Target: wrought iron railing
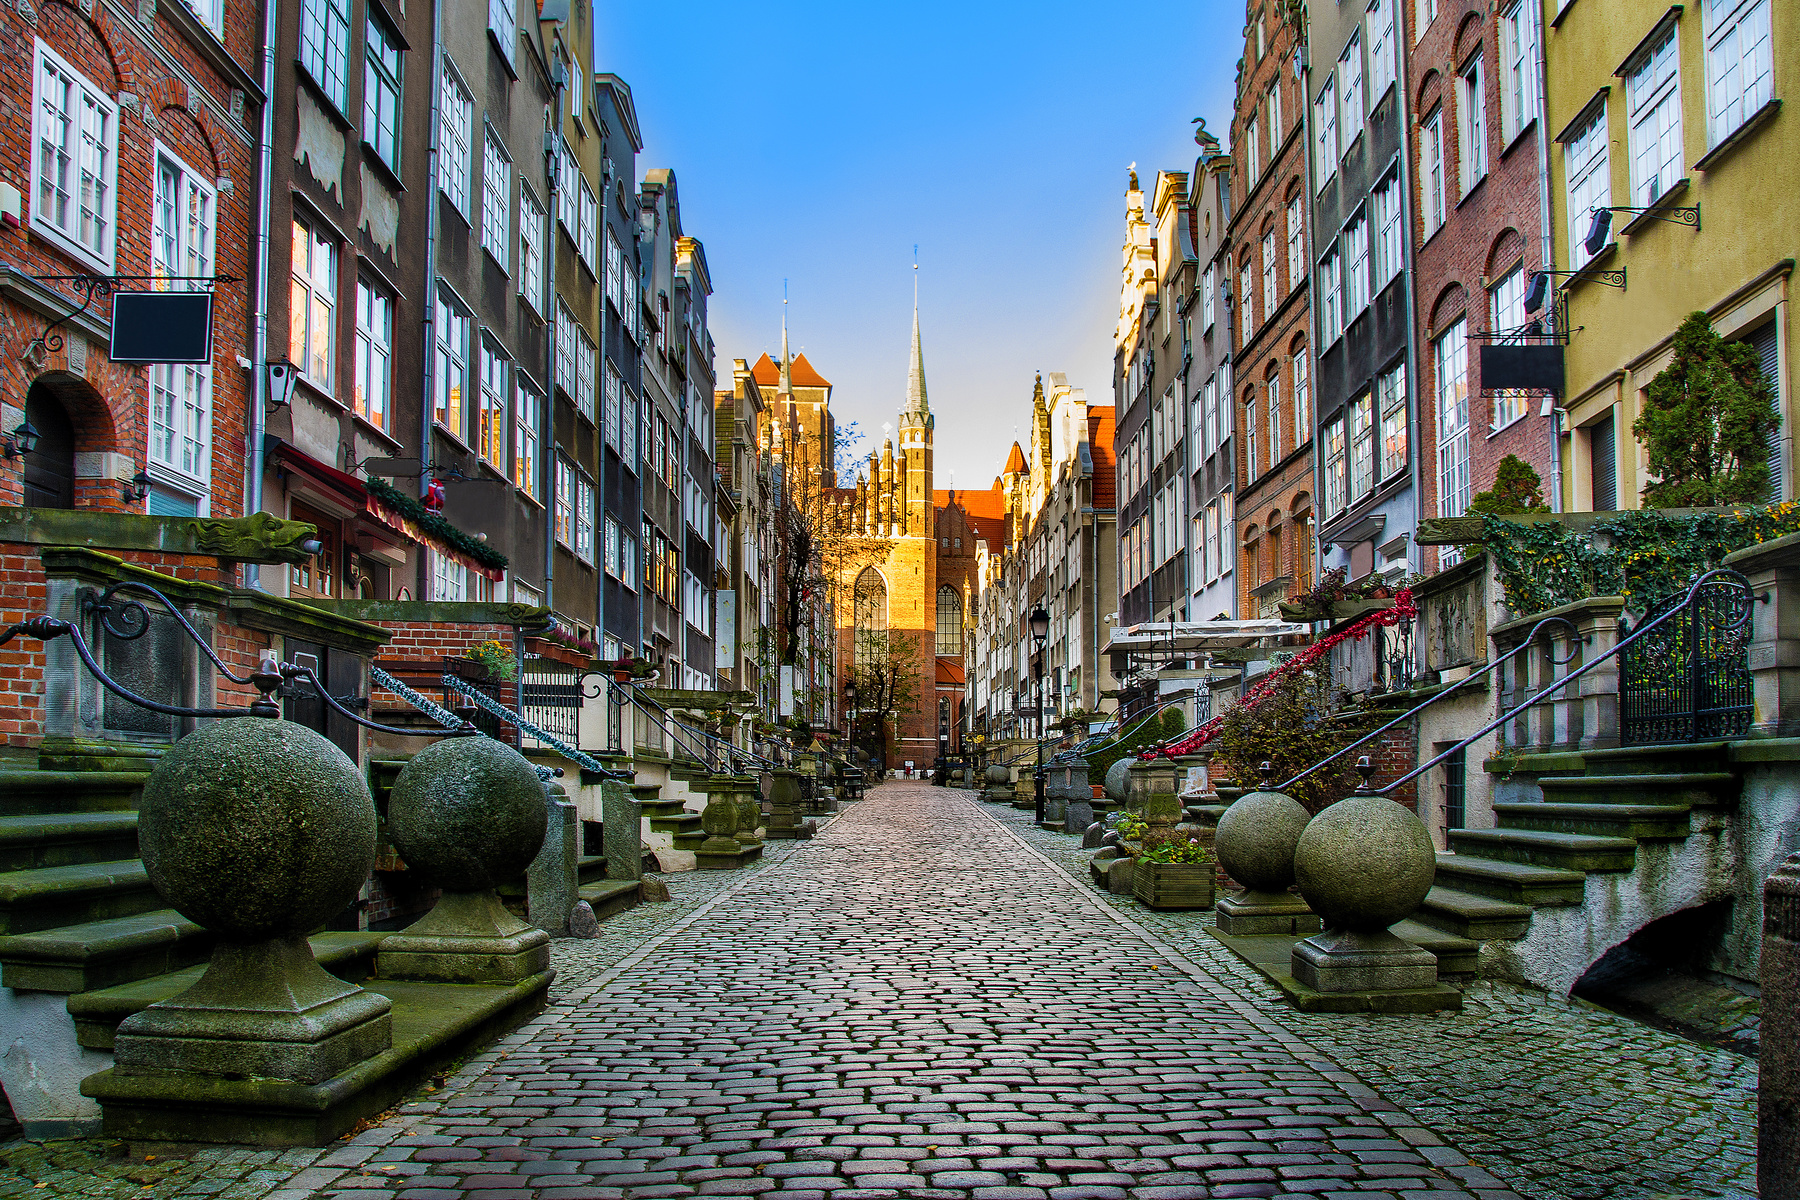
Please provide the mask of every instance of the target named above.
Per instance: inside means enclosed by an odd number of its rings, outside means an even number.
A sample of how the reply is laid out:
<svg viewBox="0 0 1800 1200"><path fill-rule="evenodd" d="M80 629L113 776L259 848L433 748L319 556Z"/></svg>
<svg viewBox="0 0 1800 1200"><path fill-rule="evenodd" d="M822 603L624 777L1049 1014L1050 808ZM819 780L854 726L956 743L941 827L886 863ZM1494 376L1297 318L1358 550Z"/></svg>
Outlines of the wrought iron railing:
<svg viewBox="0 0 1800 1200"><path fill-rule="evenodd" d="M1620 699L1621 740L1627 744L1674 743L1735 738L1747 733L1755 706L1747 648L1751 599L1747 591L1725 580L1714 580L1692 590L1688 596L1671 596L1645 613L1645 622L1679 609L1683 614L1665 621L1621 656Z"/></svg>
<svg viewBox="0 0 1800 1200"><path fill-rule="evenodd" d="M580 746L580 720L583 698L580 682L581 673L576 667L541 657L528 657L519 676L520 698L519 715L536 727L548 731L566 744Z"/></svg>

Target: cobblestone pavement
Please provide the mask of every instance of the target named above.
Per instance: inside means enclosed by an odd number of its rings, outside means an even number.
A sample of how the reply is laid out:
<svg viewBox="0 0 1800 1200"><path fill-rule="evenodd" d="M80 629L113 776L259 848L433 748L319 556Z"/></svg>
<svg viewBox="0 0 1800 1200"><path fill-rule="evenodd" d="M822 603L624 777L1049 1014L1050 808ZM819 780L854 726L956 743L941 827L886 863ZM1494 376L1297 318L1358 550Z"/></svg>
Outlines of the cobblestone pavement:
<svg viewBox="0 0 1800 1200"><path fill-rule="evenodd" d="M778 851L759 870L669 877L675 903L645 906L607 921L602 939L556 945L561 995L546 1014L380 1125L325 1151L166 1150L154 1159L96 1142L0 1147L0 1197L59 1195L240 1200L592 1200L684 1196L1032 1198L1181 1197L1631 1198L1749 1194L1755 1067L1600 1011L1486 987L1459 1018L1350 1018L1295 1015L1205 934L1202 914L1155 914L1098 893L1047 865L1083 869L1070 839L1033 829L1026 814L974 804L963 792L885 784L803 847Z"/></svg>

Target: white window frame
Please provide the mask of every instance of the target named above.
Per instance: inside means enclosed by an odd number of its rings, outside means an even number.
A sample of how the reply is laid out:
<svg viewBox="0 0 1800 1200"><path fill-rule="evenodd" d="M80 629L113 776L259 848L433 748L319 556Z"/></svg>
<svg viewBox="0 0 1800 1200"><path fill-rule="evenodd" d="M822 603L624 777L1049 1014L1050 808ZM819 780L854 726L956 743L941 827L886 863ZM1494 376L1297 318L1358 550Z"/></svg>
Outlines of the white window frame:
<svg viewBox="0 0 1800 1200"><path fill-rule="evenodd" d="M1239 271L1239 287L1240 309L1242 316L1242 340L1247 343L1257 327L1256 312L1256 296L1253 284L1254 275L1251 257L1247 253Z"/></svg>
<svg viewBox="0 0 1800 1200"><path fill-rule="evenodd" d="M394 341L393 318L395 301L384 289L367 277L359 274L357 281L355 360L353 366L352 411L372 426L384 432L390 431L392 416L392 362Z"/></svg>
<svg viewBox="0 0 1800 1200"><path fill-rule="evenodd" d="M1458 74L1457 95L1458 164L1459 196L1467 196L1488 172L1488 158L1486 109L1481 56L1479 52L1469 59Z"/></svg>
<svg viewBox="0 0 1800 1200"><path fill-rule="evenodd" d="M473 319L440 282L434 331L433 370L433 423L466 444L469 413L469 382L471 375L471 350L475 333ZM452 390L455 394L454 404L451 399Z"/></svg>
<svg viewBox="0 0 1800 1200"><path fill-rule="evenodd" d="M1354 504L1373 493L1377 483L1376 422L1373 392L1363 392L1352 399L1346 407L1349 448L1349 503Z"/></svg>
<svg viewBox="0 0 1800 1200"><path fill-rule="evenodd" d="M1498 337L1525 325L1526 319L1523 303L1525 287L1525 273L1522 263L1505 274L1490 290L1490 310L1491 330ZM1493 413L1490 432L1498 432L1526 415L1528 394L1522 389L1497 389L1493 395Z"/></svg>
<svg viewBox="0 0 1800 1200"><path fill-rule="evenodd" d="M1569 261L1571 269L1578 269L1590 259L1584 244L1592 210L1609 206L1611 201L1608 121L1604 99L1588 119L1566 137L1563 142L1567 203Z"/></svg>
<svg viewBox="0 0 1800 1200"><path fill-rule="evenodd" d="M1369 223L1365 216L1359 215L1347 227L1343 236L1343 251L1346 262L1345 297L1345 324L1352 322L1367 308L1372 298Z"/></svg>
<svg viewBox="0 0 1800 1200"><path fill-rule="evenodd" d="M1276 373L1270 376L1265 382L1265 405L1269 430L1269 470L1274 470L1284 456L1283 443L1281 432L1281 386L1278 368Z"/></svg>
<svg viewBox="0 0 1800 1200"><path fill-rule="evenodd" d="M1773 100L1772 0L1702 0L1703 26L1706 49L1706 75L1709 148L1717 146Z"/></svg>
<svg viewBox="0 0 1800 1200"><path fill-rule="evenodd" d="M1390 176L1373 194L1374 223L1374 270L1372 291L1378 295L1385 285L1404 269L1405 236L1400 199L1400 185L1397 176Z"/></svg>
<svg viewBox="0 0 1800 1200"><path fill-rule="evenodd" d="M401 136L400 115L404 61L396 40L389 31L384 18L378 18L372 8L366 18L364 89L362 139L380 161L397 175L400 169Z"/></svg>
<svg viewBox="0 0 1800 1200"><path fill-rule="evenodd" d="M555 460L555 470L552 520L554 537L557 543L572 550L574 531L574 466L564 455L558 454Z"/></svg>
<svg viewBox="0 0 1800 1200"><path fill-rule="evenodd" d="M514 66L518 38L517 17L510 0L488 0L488 29L502 56L510 68Z"/></svg>
<svg viewBox="0 0 1800 1200"><path fill-rule="evenodd" d="M474 438L477 452L482 461L503 475L507 471L509 420L507 399L510 388L509 371L511 364L506 355L485 336L480 341L478 367L478 397Z"/></svg>
<svg viewBox="0 0 1800 1200"><path fill-rule="evenodd" d="M1465 318L1458 318L1433 343L1437 408L1438 457L1438 516L1463 516L1471 499L1468 408L1468 361Z"/></svg>
<svg viewBox="0 0 1800 1200"><path fill-rule="evenodd" d="M325 224L313 222L296 212L292 223L297 243L304 235L305 251L291 255L290 316L290 359L297 365L299 376L327 396L335 396L338 245ZM293 309L296 304L305 309L305 316L299 330L294 329ZM323 354L316 354L316 338L322 332L324 340ZM295 332L300 334L301 353L293 354Z"/></svg>
<svg viewBox="0 0 1800 1200"><path fill-rule="evenodd" d="M1262 281L1265 321L1273 316L1278 304L1278 280L1276 238L1273 228L1262 237L1261 251L1263 260L1263 276Z"/></svg>
<svg viewBox="0 0 1800 1200"><path fill-rule="evenodd" d="M597 197L584 175L577 172L578 210L577 246L582 261L592 272L596 266L596 243L599 220L599 207Z"/></svg>
<svg viewBox="0 0 1800 1200"><path fill-rule="evenodd" d="M1445 223L1447 202L1442 129L1443 108L1439 104L1421 125L1420 162L1420 176L1423 195L1423 222L1427 239Z"/></svg>
<svg viewBox="0 0 1800 1200"><path fill-rule="evenodd" d="M1314 101L1316 138L1315 147L1317 190L1321 192L1335 175L1338 163L1338 152L1336 76L1334 72L1325 82L1318 98Z"/></svg>
<svg viewBox="0 0 1800 1200"><path fill-rule="evenodd" d="M1646 206L1654 205L1684 174L1678 32L1676 21L1670 20L1661 36L1630 65L1625 76L1631 171L1631 205Z"/></svg>
<svg viewBox="0 0 1800 1200"><path fill-rule="evenodd" d="M544 283L545 240L544 233L547 217L545 210L522 178L519 183L519 283L520 295L533 310L541 316L544 309Z"/></svg>
<svg viewBox="0 0 1800 1200"><path fill-rule="evenodd" d="M1396 0L1375 0L1369 9L1368 24L1370 33L1369 52L1369 96L1372 107L1382 99L1388 87L1397 81L1397 68L1395 26Z"/></svg>
<svg viewBox="0 0 1800 1200"><path fill-rule="evenodd" d="M565 302L559 296L556 301L555 324L555 364L553 385L561 390L574 403L576 396L576 364L577 360L575 331L579 328L579 324Z"/></svg>
<svg viewBox="0 0 1800 1200"><path fill-rule="evenodd" d="M1343 511L1348 506L1348 484L1344 418L1340 415L1325 425L1322 436L1325 449L1324 481L1325 511L1333 515Z"/></svg>
<svg viewBox="0 0 1800 1200"><path fill-rule="evenodd" d="M589 564L594 563L595 551L594 541L595 537L596 491L594 483L585 474L577 473L574 481L575 501L575 526L573 550L577 558Z"/></svg>
<svg viewBox="0 0 1800 1200"><path fill-rule="evenodd" d="M1511 7L1501 13L1498 24L1500 54L1503 144L1509 145L1538 115L1537 58L1537 13L1535 5L1524 0L1515 0Z"/></svg>
<svg viewBox="0 0 1800 1200"><path fill-rule="evenodd" d="M1384 483L1406 470L1410 448L1410 424L1409 420L1406 365L1402 362L1378 378L1376 388L1378 401L1377 414L1381 442L1380 461L1380 478Z"/></svg>
<svg viewBox="0 0 1800 1200"><path fill-rule="evenodd" d="M471 182L474 124L474 103L471 93L454 71L446 54L440 91L438 187L454 208L467 219L471 214Z"/></svg>
<svg viewBox="0 0 1800 1200"><path fill-rule="evenodd" d="M1339 154L1347 154L1366 121L1363 90L1364 78L1360 29L1351 38L1338 63L1339 102L1341 109L1339 135L1341 142Z"/></svg>
<svg viewBox="0 0 1800 1200"><path fill-rule="evenodd" d="M1321 339L1326 346L1332 345L1342 334L1345 325L1342 284L1342 266L1339 251L1334 248L1320 264L1320 311Z"/></svg>
<svg viewBox="0 0 1800 1200"><path fill-rule="evenodd" d="M1311 407L1310 378L1307 349L1303 345L1292 354L1293 394L1293 412L1296 444L1302 444L1311 439Z"/></svg>
<svg viewBox="0 0 1800 1200"><path fill-rule="evenodd" d="M347 110L349 89L350 5L348 0L301 0L298 19L299 39L298 59L303 69L328 100L342 113Z"/></svg>
<svg viewBox="0 0 1800 1200"><path fill-rule="evenodd" d="M1260 131L1256 113L1252 112L1245 126L1246 164L1246 189L1253 189L1260 175Z"/></svg>
<svg viewBox="0 0 1800 1200"><path fill-rule="evenodd" d="M1262 473L1258 450L1257 425L1257 407L1255 403L1255 393L1253 385L1243 402L1246 413L1244 442L1246 467L1246 482L1254 482Z"/></svg>
<svg viewBox="0 0 1800 1200"><path fill-rule="evenodd" d="M1304 274L1304 219L1301 207L1301 197L1296 195L1286 203L1286 228L1287 262L1290 290L1299 284Z"/></svg>
<svg viewBox="0 0 1800 1200"><path fill-rule="evenodd" d="M113 100L41 39L35 39L33 90L33 135L31 228L84 263L111 274L115 258L118 138L118 110ZM46 198L52 189L62 195L63 220L54 215L57 205ZM83 202L98 189L98 205ZM103 157L99 163L92 162L95 152Z"/></svg>
<svg viewBox="0 0 1800 1200"><path fill-rule="evenodd" d="M1203 332L1211 330L1215 322L1215 300L1216 288L1215 267L1209 264L1203 274L1201 294L1201 325Z"/></svg>
<svg viewBox="0 0 1800 1200"><path fill-rule="evenodd" d="M540 444L539 425L544 399L526 382L522 372L514 371L514 436L511 479L517 489L533 499L538 499L540 482L538 464Z"/></svg>
<svg viewBox="0 0 1800 1200"><path fill-rule="evenodd" d="M1278 73L1276 80L1268 89L1266 109L1268 114L1269 142L1268 147L1271 166L1279 151L1283 132L1282 89L1281 77Z"/></svg>
<svg viewBox="0 0 1800 1200"><path fill-rule="evenodd" d="M484 130L481 230L482 248L507 274L512 270L510 236L512 164L510 157L497 132L489 125Z"/></svg>

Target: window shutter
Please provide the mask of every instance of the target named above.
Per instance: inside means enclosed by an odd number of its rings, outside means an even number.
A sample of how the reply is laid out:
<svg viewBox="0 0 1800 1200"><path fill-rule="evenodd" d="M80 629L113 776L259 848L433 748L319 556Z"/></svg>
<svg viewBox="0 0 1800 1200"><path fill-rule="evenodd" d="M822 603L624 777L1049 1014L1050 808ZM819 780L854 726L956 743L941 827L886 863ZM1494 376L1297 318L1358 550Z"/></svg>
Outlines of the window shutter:
<svg viewBox="0 0 1800 1200"><path fill-rule="evenodd" d="M1618 509L1617 466L1613 416L1610 412L1607 416L1590 427L1591 476L1594 511L1612 511Z"/></svg>
<svg viewBox="0 0 1800 1200"><path fill-rule="evenodd" d="M1784 491L1785 406L1778 366L1778 347L1777 324L1772 321L1750 335L1747 340L1759 355L1763 375L1768 382L1776 405L1777 417L1775 426L1768 435L1769 502L1778 503L1783 499Z"/></svg>

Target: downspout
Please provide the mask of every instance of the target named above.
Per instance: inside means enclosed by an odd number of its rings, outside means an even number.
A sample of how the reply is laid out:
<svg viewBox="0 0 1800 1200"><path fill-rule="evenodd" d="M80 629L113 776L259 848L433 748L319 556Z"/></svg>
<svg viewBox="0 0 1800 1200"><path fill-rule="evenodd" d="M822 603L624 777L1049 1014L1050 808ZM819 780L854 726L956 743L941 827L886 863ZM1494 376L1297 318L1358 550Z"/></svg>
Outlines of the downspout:
<svg viewBox="0 0 1800 1200"><path fill-rule="evenodd" d="M443 65L442 22L443 5L433 5L433 46L431 80L430 133L428 143L426 195L427 199L426 245L423 259L426 271L424 292L422 397L419 487L421 498L428 492L433 451L433 429L435 392L436 316L437 293L435 249L439 219L438 175L439 167ZM419 595L430 597L430 577L422 555L420 564Z"/></svg>
<svg viewBox="0 0 1800 1200"><path fill-rule="evenodd" d="M540 418L541 427L539 445L540 468L538 479L545 495L544 560L544 605L554 611L554 505L555 405L557 340L556 311L550 311L547 318L545 371L546 395ZM547 173L546 227L544 237L547 282L546 309L559 303L556 280L558 242L556 225L559 197L560 148L557 124L567 77L559 69L562 60L553 54L551 58L552 100L545 116L545 138L544 151Z"/></svg>
<svg viewBox="0 0 1800 1200"><path fill-rule="evenodd" d="M1536 88L1537 133L1540 221L1540 258L1543 269L1552 269L1554 264L1547 125L1547 65L1541 6L1533 8L1538 27L1533 30L1537 48L1536 72L1533 82ZM1550 436L1551 512L1563 512L1561 457L1560 395L1553 395L1550 415ZM1553 318L1556 311L1553 288L1550 302ZM1556 336L1562 336L1566 330L1555 330Z"/></svg>
<svg viewBox="0 0 1800 1200"><path fill-rule="evenodd" d="M1414 459L1414 523L1406 559L1417 569L1423 564L1412 561L1418 556L1417 523L1426 517L1422 504L1425 465L1429 460L1415 433L1422 427L1421 407L1424 402L1414 382L1419 378L1416 295L1411 283L1415 269L1415 251L1411 236L1404 238L1403 288L1406 308L1406 367L1410 430L1411 453ZM1399 174L1404 229L1413 229L1412 217L1414 173L1411 149L1411 120L1405 85L1409 49L1397 26L1395 35L1396 67L1395 100L1397 116L1401 117L1401 137L1399 151ZM1316 477L1321 483L1323 469L1319 454L1315 454Z"/></svg>
<svg viewBox="0 0 1800 1200"><path fill-rule="evenodd" d="M246 426L249 433L247 483L242 512L247 516L261 511L264 462L263 442L267 395L268 317L268 277L272 175L276 45L280 27L278 0L264 0L262 83L264 98L261 117L257 231L253 264L257 274L255 312L252 321L252 378ZM260 564L245 564L245 585L252 589L261 589Z"/></svg>

